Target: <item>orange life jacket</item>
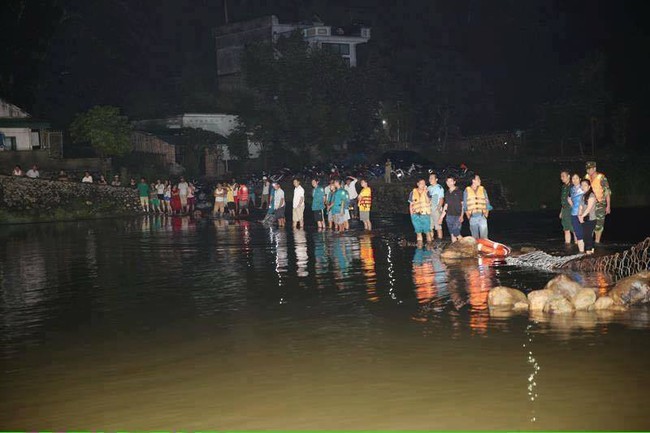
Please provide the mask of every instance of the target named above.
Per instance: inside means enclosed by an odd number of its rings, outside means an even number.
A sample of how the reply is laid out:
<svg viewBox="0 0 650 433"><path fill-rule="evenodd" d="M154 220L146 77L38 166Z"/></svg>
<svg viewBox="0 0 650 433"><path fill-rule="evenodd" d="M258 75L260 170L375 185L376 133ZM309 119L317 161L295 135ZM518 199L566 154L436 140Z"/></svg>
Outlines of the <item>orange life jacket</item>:
<svg viewBox="0 0 650 433"><path fill-rule="evenodd" d="M585 177L590 180L591 184L592 191L594 192L596 199L599 202L603 201L604 197L604 189L602 185L602 179L605 177L604 174L596 172L593 178L588 175Z"/></svg>
<svg viewBox="0 0 650 433"><path fill-rule="evenodd" d="M487 200L484 187L483 186L479 186L476 191L470 186L468 186L465 191L466 193L467 206L467 210L470 214L479 213L487 214Z"/></svg>
<svg viewBox="0 0 650 433"><path fill-rule="evenodd" d="M412 200L413 212L416 214L422 214L431 215L431 200L426 190L421 193L418 188L414 188L412 192Z"/></svg>
<svg viewBox="0 0 650 433"><path fill-rule="evenodd" d="M364 187L360 192L358 196L358 202L359 210L365 212L370 211L372 202L372 193L370 187Z"/></svg>

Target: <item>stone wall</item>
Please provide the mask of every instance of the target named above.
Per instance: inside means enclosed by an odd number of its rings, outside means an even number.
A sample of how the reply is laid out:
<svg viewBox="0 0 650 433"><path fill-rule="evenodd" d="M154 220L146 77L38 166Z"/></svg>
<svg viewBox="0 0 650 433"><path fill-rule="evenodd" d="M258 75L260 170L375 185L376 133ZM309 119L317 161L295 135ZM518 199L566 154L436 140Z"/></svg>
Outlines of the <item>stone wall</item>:
<svg viewBox="0 0 650 433"><path fill-rule="evenodd" d="M137 214L139 210L139 202L137 191L127 188L120 188L74 182L64 182L4 176L0 176L0 224L30 222L70 220L74 219L93 218Z"/></svg>

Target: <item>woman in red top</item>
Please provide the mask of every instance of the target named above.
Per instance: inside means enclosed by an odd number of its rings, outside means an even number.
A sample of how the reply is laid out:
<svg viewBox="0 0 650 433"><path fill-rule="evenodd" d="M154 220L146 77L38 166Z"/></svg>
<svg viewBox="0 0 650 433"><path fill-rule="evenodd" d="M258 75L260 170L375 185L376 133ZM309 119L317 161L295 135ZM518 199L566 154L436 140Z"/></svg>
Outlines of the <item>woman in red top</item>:
<svg viewBox="0 0 650 433"><path fill-rule="evenodd" d="M245 184L239 185L237 197L238 195L239 213L242 214L245 212L248 216L249 214L248 206L249 202L249 192L248 188Z"/></svg>
<svg viewBox="0 0 650 433"><path fill-rule="evenodd" d="M174 214L179 214L181 211L181 207L182 209L181 203L180 196L178 188L175 185L172 189L171 196L171 202L170 202L173 215Z"/></svg>

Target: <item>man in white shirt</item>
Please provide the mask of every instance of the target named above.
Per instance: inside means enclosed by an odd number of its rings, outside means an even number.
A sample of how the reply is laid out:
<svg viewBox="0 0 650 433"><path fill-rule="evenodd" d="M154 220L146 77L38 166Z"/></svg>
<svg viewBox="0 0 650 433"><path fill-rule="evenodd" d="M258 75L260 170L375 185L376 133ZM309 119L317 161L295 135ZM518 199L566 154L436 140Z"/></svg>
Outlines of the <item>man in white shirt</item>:
<svg viewBox="0 0 650 433"><path fill-rule="evenodd" d="M186 212L187 210L187 200L189 188L189 184L185 181L184 177L181 177L180 180L179 185L178 183L179 196L181 203L182 212Z"/></svg>
<svg viewBox="0 0 650 433"><path fill-rule="evenodd" d="M275 189L274 198L274 214L275 218L278 222L279 227L285 227L285 195L278 182L273 182L273 188Z"/></svg>
<svg viewBox="0 0 650 433"><path fill-rule="evenodd" d="M263 179L262 196L261 200L260 209L267 208L268 208L269 204L269 200L270 188L271 184L266 176L264 176Z"/></svg>
<svg viewBox="0 0 650 433"><path fill-rule="evenodd" d="M358 194L356 189L356 185L358 181L356 177L349 176L346 180L345 187L344 187L349 197L349 202L352 207L352 213L351 217L354 218L356 217L358 209L357 198L358 198Z"/></svg>
<svg viewBox="0 0 650 433"><path fill-rule="evenodd" d="M83 178L82 179L82 183L93 183L93 178L88 171L86 171Z"/></svg>
<svg viewBox="0 0 650 433"><path fill-rule="evenodd" d="M293 202L292 224L294 229L299 227L304 229L304 211L305 205L304 201L305 197L305 192L298 179L294 179L293 182L294 187Z"/></svg>
<svg viewBox="0 0 650 433"><path fill-rule="evenodd" d="M35 164L32 168L27 171L26 175L28 178L35 179L40 177L40 174L36 165Z"/></svg>

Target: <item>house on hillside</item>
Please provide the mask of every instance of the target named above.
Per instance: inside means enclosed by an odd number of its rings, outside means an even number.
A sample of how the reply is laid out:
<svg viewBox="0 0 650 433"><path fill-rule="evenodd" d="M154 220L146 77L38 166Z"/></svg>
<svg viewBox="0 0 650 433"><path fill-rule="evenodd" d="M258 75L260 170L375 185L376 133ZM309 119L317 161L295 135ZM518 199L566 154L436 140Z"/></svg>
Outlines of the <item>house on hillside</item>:
<svg viewBox="0 0 650 433"><path fill-rule="evenodd" d="M53 156L60 156L61 152L62 134L58 131L50 131L50 124L46 121L35 119L28 113L16 106L6 101L0 99L0 151L13 151L17 152L28 151L46 151Z"/></svg>
<svg viewBox="0 0 650 433"><path fill-rule="evenodd" d="M238 124L237 116L219 113L187 113L160 119L152 119L136 121L133 124L135 132L133 138L134 152L151 153L162 157L166 160L170 159L170 148L175 147L175 162L183 164L183 148L177 142L177 138L172 131L187 128L193 128L213 132L222 137L227 138ZM208 177L220 177L229 171L229 162L236 158L230 155L226 139L222 143L217 143L218 150L214 152L206 151L202 158L202 172ZM260 147L254 143L250 142L248 148L250 158L258 158L260 154Z"/></svg>
<svg viewBox="0 0 650 433"><path fill-rule="evenodd" d="M214 30L216 49L218 82L219 90L233 90L243 86L241 70L241 58L247 44L259 42L275 42L281 37L290 35L295 31L301 31L304 39L311 46L330 50L340 55L349 66L353 67L357 66L357 47L368 42L371 36L371 28L357 25L339 27L326 25L319 21L292 23L280 23L277 16L273 15L244 21L226 24Z"/></svg>

